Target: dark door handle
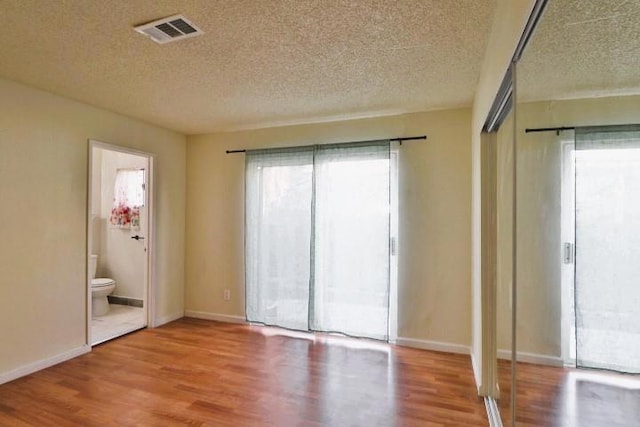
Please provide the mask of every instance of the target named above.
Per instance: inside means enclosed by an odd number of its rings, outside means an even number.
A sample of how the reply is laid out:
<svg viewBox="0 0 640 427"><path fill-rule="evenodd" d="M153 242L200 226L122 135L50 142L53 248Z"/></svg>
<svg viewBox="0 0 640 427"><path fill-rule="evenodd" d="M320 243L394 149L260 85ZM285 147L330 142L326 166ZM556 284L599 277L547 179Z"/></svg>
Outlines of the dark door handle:
<svg viewBox="0 0 640 427"><path fill-rule="evenodd" d="M137 240L144 240L144 237L137 235L133 236L130 238Z"/></svg>

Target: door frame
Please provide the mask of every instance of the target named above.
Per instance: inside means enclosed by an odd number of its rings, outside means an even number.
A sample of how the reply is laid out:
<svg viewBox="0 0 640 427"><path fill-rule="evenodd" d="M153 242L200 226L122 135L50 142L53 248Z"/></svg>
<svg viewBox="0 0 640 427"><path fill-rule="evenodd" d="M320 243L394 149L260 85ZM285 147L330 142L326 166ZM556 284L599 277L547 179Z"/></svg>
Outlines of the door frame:
<svg viewBox="0 0 640 427"><path fill-rule="evenodd" d="M399 258L398 254L400 246L399 241L399 171L401 159L401 151L399 148L399 142L391 142L389 163L390 169L390 177L389 181L390 189L390 240L391 238L390 257L389 297L388 318L388 342L396 345L398 338L398 266Z"/></svg>
<svg viewBox="0 0 640 427"><path fill-rule="evenodd" d="M148 167L145 184L146 221L147 225L145 267L144 275L143 306L146 326L151 328L155 327L155 307L156 293L155 278L153 273L155 269L155 243L154 182L154 154L139 150L90 139L88 141L87 195L86 218L87 233L86 244L86 279L85 283L86 291L86 345L93 347L91 334L92 314L91 293L89 263L93 245L92 216L92 204L93 190L92 186L93 174L93 159L94 149L101 149L139 156L146 157L148 161Z"/></svg>
<svg viewBox="0 0 640 427"><path fill-rule="evenodd" d="M575 217L576 213L575 194L576 179L575 174L575 137L572 131L571 138L561 136L561 185L561 253L563 257L561 269L561 355L564 366L569 367L576 367L575 338L575 310L573 294L575 290L575 245L576 241L575 230ZM569 253L566 253L565 244L570 244ZM565 262L565 256L569 256L571 262ZM572 331L572 322L574 326Z"/></svg>

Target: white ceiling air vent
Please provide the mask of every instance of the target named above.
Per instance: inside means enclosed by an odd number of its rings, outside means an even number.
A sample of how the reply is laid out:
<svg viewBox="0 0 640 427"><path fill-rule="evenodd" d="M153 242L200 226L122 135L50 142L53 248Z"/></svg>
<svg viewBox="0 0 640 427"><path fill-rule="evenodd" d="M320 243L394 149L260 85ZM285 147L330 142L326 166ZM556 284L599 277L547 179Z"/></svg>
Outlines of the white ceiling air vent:
<svg viewBox="0 0 640 427"><path fill-rule="evenodd" d="M169 17L164 18L134 27L136 31L149 37L154 41L160 44L164 44L170 42L192 37L205 33L182 15L174 15Z"/></svg>

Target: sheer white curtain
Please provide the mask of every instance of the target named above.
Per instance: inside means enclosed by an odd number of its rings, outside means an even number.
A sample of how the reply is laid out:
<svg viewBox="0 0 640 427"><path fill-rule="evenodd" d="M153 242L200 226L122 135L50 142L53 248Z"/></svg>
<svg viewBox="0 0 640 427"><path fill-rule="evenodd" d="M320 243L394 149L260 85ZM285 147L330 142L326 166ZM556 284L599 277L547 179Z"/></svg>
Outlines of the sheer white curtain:
<svg viewBox="0 0 640 427"><path fill-rule="evenodd" d="M370 146L331 146L318 148L315 157L315 226L313 298L313 312L311 329L321 331L336 331L351 335L388 339L390 239L390 158L389 143Z"/></svg>
<svg viewBox="0 0 640 427"><path fill-rule="evenodd" d="M640 161L640 129L605 129L601 130L585 129L576 130L575 179L576 220L575 227L576 248L575 269L576 358L578 366L611 369L627 372L640 373Z"/></svg>
<svg viewBox="0 0 640 427"><path fill-rule="evenodd" d="M331 145L312 148L247 151L246 159L246 288L247 320L296 329L338 332L356 336L388 340L390 264L390 152L388 140L380 143L367 145Z"/></svg>
<svg viewBox="0 0 640 427"><path fill-rule="evenodd" d="M308 329L309 288L311 259L312 177L313 150L264 150L246 152L246 219L245 241L246 295L246 313L249 321L303 330Z"/></svg>

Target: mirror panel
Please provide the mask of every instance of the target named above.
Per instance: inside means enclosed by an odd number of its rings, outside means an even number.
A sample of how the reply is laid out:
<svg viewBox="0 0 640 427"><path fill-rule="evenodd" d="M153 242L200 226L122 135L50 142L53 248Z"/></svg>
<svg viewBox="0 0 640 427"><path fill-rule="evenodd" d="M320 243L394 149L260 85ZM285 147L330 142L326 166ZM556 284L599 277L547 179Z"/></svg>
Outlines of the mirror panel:
<svg viewBox="0 0 640 427"><path fill-rule="evenodd" d="M496 227L496 301L497 305L496 316L497 331L498 381L499 393L498 406L504 426L511 426L512 403L511 396L511 377L512 323L512 242L513 236L512 229L513 207L513 153L515 130L515 115L513 109L498 131L496 139Z"/></svg>
<svg viewBox="0 0 640 427"><path fill-rule="evenodd" d="M619 426L640 425L640 376L628 374L640 370L640 306L640 287L637 283L640 270L640 174L640 126L617 127L640 124L640 1L550 0L517 68L516 89L516 236L517 336L516 425L596 425Z"/></svg>

